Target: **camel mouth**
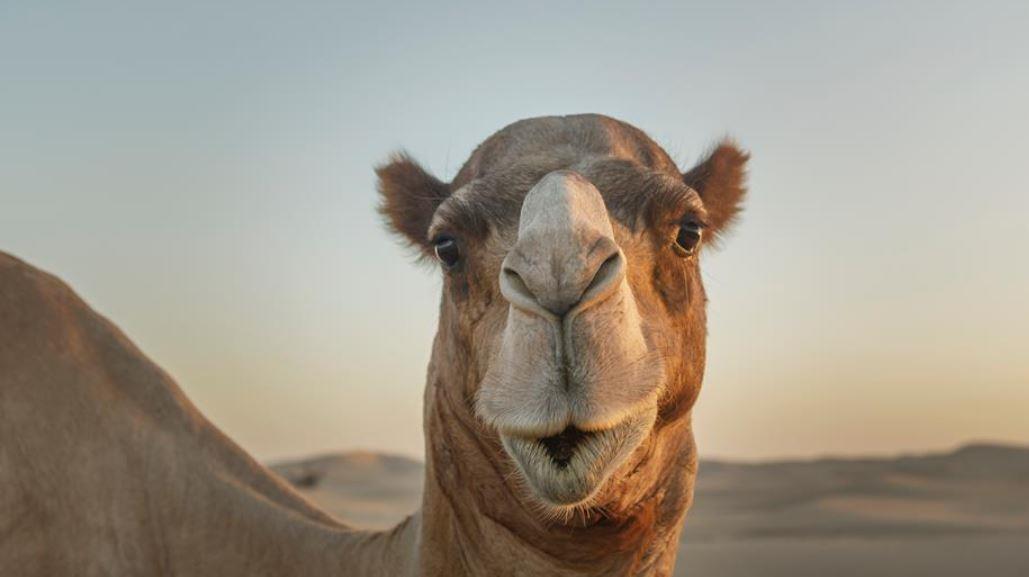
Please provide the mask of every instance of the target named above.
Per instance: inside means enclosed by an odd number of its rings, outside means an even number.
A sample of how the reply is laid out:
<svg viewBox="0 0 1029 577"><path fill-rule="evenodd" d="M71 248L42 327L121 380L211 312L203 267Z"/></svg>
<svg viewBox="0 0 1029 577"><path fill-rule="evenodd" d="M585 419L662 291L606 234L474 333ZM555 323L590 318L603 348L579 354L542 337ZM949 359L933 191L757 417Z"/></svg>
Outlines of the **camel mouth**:
<svg viewBox="0 0 1029 577"><path fill-rule="evenodd" d="M514 462L533 500L546 512L555 513L575 508L588 508L611 476L648 437L656 417L656 407L630 416L612 427L600 430L584 430L571 425L557 434L544 437L529 437L500 433L500 437L505 450Z"/></svg>
<svg viewBox="0 0 1029 577"><path fill-rule="evenodd" d="M539 439L538 441L558 468L562 469L568 466L578 447L594 433L583 431L573 426L569 426L559 434Z"/></svg>

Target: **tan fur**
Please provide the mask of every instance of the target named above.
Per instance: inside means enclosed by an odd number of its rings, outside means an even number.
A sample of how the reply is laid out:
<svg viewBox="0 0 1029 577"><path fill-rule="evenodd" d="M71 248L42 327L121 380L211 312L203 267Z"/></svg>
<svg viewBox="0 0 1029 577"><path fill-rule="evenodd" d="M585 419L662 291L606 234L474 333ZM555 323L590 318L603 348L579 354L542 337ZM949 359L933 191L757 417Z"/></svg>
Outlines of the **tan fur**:
<svg viewBox="0 0 1029 577"><path fill-rule="evenodd" d="M315 508L211 425L188 400L170 377L148 360L116 327L93 311L59 280L0 252L0 510L0 576L47 576L176 575L181 576L400 575L414 550L417 521L409 521L386 535L353 531Z"/></svg>
<svg viewBox="0 0 1029 577"><path fill-rule="evenodd" d="M388 533L353 531L314 507L208 423L166 374L58 280L0 252L0 575L32 576L71 575L363 576L390 575L669 575L683 518L691 500L696 458L689 417L704 372L705 300L696 257L675 256L669 243L683 214L706 220L713 234L735 215L742 188L743 153L729 158L723 149L688 173L702 189L693 190L661 149L636 129L606 117L586 116L525 120L503 130L479 147L452 184L441 183L404 156L379 170L384 212L392 227L425 254L431 253L431 233L439 229L460 239L464 261L446 275L439 324L425 390L426 483L422 510ZM526 193L554 170L569 170L585 179L607 207L610 237L626 261L613 294L632 299L647 349L663 368L635 385L659 392L649 400L654 411L631 451L584 504L556 517L511 459L496 428L476 414L476 400L485 377L495 365L511 307L498 286L502 263L518 239L519 211ZM605 379L582 389L584 402L603 402L613 391ZM580 358L588 364L594 349L580 344ZM620 370L618 360L595 375ZM585 343L601 333L587 326ZM513 379L501 378L493 386L512 386ZM582 213L599 219L595 206Z"/></svg>

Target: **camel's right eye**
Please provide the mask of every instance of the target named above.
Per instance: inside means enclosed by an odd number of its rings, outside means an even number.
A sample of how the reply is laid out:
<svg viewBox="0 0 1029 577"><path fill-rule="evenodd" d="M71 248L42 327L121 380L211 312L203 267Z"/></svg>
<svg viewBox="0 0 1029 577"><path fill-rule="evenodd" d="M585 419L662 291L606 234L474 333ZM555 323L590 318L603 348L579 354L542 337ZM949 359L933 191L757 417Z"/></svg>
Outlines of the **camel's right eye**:
<svg viewBox="0 0 1029 577"><path fill-rule="evenodd" d="M680 225L675 243L675 247L678 253L682 256L690 256L694 254L701 240L702 231L702 227L698 222L688 221Z"/></svg>
<svg viewBox="0 0 1029 577"><path fill-rule="evenodd" d="M457 243L455 239L448 237L440 237L434 243L434 249L437 259L442 263L445 268L450 269L457 265L460 255Z"/></svg>

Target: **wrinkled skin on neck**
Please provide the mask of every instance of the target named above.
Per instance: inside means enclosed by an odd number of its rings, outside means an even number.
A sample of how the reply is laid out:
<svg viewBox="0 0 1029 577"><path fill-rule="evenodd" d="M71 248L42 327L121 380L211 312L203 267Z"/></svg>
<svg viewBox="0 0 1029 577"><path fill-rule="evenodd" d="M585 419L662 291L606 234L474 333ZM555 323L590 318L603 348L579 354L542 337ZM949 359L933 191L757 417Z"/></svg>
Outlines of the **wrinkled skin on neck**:
<svg viewBox="0 0 1029 577"><path fill-rule="evenodd" d="M672 571L683 518L691 501L697 460L688 411L682 412L688 403L660 419L649 437L620 469L595 509L566 523L542 517L503 449L495 432L482 425L472 410L467 386L475 381L475 375L461 370L458 363L431 363L425 403L427 465L420 560L425 575L667 575ZM440 333L434 348L434 359L456 360L471 353L472 343L464 339L451 340Z"/></svg>

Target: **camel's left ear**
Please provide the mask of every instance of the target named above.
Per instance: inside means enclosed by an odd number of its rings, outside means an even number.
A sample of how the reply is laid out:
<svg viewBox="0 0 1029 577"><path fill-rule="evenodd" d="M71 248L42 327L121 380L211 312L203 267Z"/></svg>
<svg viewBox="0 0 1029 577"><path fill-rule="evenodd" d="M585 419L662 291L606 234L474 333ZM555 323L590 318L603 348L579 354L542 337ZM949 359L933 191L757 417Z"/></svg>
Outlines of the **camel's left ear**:
<svg viewBox="0 0 1029 577"><path fill-rule="evenodd" d="M741 150L734 142L727 140L722 142L703 160L683 175L684 182L699 193L708 216L707 229L717 239L725 234L736 219L742 208L742 201L746 194L746 165L750 155Z"/></svg>
<svg viewBox="0 0 1029 577"><path fill-rule="evenodd" d="M449 185L439 180L424 169L406 153L396 153L387 162L376 167L375 171L378 177L378 188L381 198L379 209L389 227L410 245L427 255L432 253L432 248L426 236L434 214L439 206L450 194Z"/></svg>

